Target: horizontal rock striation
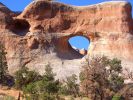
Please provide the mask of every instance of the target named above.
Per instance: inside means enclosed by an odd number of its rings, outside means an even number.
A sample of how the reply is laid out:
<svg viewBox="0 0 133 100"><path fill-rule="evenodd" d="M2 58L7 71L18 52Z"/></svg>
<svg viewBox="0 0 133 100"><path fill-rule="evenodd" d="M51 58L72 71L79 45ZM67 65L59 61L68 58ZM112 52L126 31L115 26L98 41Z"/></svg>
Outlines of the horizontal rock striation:
<svg viewBox="0 0 133 100"><path fill-rule="evenodd" d="M122 60L123 67L133 70L132 65L133 67L133 22L131 12L131 7L130 3L123 1L104 2L99 4L87 6L71 6L64 4L56 2L47 2L42 0L38 0L33 2L26 7L22 13L18 15L18 13L12 12L2 4L0 4L0 41L4 43L7 53L7 57L9 68L9 72L13 74L17 70L23 66L27 66L31 69L37 70L41 73L43 73L46 64L50 63L56 73L58 78L62 78L74 73L77 74L80 72L80 67L82 66L83 56L78 52L72 48L68 41L70 37L77 36L82 36L86 37L90 41L90 45L88 49L87 56L104 55L112 58L116 57Z"/></svg>

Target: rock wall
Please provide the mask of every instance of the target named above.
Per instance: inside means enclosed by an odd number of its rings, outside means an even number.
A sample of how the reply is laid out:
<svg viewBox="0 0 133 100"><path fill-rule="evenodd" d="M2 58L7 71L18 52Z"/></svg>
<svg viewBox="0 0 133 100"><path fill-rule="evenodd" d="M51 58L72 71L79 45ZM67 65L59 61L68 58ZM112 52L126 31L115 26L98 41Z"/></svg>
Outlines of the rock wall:
<svg viewBox="0 0 133 100"><path fill-rule="evenodd" d="M132 65L133 67L133 30L132 26L133 22L131 12L131 7L130 3L123 1L118 1L106 2L94 5L86 6L71 6L56 2L47 2L42 0L38 0L33 2L27 6L21 14L16 13L11 11L2 4L0 4L0 31L1 35L0 36L0 40L4 43L7 53L7 57L9 69L10 73L12 74L17 70L23 66L27 66L31 69L33 69L42 73L43 73L46 64L50 63L56 73L58 78L63 78L74 73L77 74L80 72L80 68L82 65L85 57L89 56L100 55L104 55L112 58L116 57L122 60L123 67L133 70ZM72 37L77 35L84 36L90 40L90 47L89 45L87 56L84 57L78 52L72 48L68 41L68 39Z"/></svg>

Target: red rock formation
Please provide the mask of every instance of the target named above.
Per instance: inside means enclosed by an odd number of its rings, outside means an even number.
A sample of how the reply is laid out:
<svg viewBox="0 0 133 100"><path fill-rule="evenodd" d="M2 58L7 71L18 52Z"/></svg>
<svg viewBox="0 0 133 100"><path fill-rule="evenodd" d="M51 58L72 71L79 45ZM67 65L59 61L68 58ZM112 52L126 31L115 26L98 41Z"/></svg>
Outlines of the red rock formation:
<svg viewBox="0 0 133 100"><path fill-rule="evenodd" d="M79 49L79 53L85 56L87 54L87 50L84 49L84 48L80 50Z"/></svg>
<svg viewBox="0 0 133 100"><path fill-rule="evenodd" d="M71 6L60 3L54 2L48 2L41 0L33 2L27 6L23 12L19 15L12 12L0 3L0 25L1 31L0 29L1 36L0 34L0 39L5 45L8 54L7 55L9 70L12 73L20 67L24 65L28 66L33 69L40 70L44 68L38 66L44 66L47 62L51 62L55 69L58 73L60 71L56 70L62 66L68 66L65 68L70 68L70 65L79 66L81 65L79 64L76 65L77 61L74 60L83 57L77 51L73 50L68 42L68 38L79 35L87 37L91 43L88 50L88 56L99 55L103 55L111 57L111 58L116 57L123 61L123 66L129 64L131 69L133 69L131 65L133 65L133 35L133 25L131 13L131 5L124 1L120 1L106 2L94 5L86 6ZM77 69L78 70L74 69L65 72L71 72L73 70L77 73L80 71ZM64 62L70 63L71 64L63 65Z"/></svg>

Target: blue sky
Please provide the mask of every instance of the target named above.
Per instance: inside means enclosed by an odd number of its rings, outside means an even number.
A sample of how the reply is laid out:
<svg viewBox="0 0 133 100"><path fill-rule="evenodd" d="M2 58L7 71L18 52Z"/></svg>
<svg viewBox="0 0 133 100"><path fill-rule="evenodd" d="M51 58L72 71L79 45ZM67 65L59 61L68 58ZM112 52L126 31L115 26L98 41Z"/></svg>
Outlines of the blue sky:
<svg viewBox="0 0 133 100"><path fill-rule="evenodd" d="M7 6L7 7L13 11L23 11L23 9L33 0L0 0L0 2ZM110 0L57 0L55 1L60 1L60 2L72 5L82 6L85 5L89 5L98 3L106 1L112 1ZM87 49L89 45L89 43L87 39L86 38L82 38L78 36L70 39L69 38L69 42L72 43L70 44L80 49L83 48ZM125 0L131 3L133 6L133 0ZM133 11L132 12L133 14Z"/></svg>

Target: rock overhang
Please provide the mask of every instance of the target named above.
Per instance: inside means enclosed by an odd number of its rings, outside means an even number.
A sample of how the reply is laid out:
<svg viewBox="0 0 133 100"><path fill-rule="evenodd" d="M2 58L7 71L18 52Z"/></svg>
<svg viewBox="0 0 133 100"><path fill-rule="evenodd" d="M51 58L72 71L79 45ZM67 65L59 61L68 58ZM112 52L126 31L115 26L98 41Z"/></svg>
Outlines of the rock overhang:
<svg viewBox="0 0 133 100"><path fill-rule="evenodd" d="M23 12L20 16L17 17L28 19L36 20L40 21L38 20L44 21L44 23L51 25L51 29L53 27L57 27L57 30L54 30L53 28L53 32L58 32L62 31L65 33L70 33L70 31L72 31L68 29L73 28L80 26L82 30L80 31L87 31L89 30L91 32L95 31L98 32L103 31L107 32L112 30L113 33L113 31L122 32L128 32L129 30L132 31L129 27L123 30L122 28L122 24L132 24L131 22L132 18L131 13L131 5L127 2L123 1L119 2L118 1L114 2L114 1L110 3L111 2L107 2L95 5L88 6L82 7L70 6L63 4L55 2L51 2L51 3L43 1L37 1L38 2L33 3L30 4ZM50 7L45 7L49 9L48 11L41 9L40 5L37 3L40 2L40 4L48 4L49 6ZM101 29L101 27L104 23L105 27L104 25L105 29ZM36 11L36 8L38 8L42 10L43 11ZM75 27L73 26L70 27L71 23L76 23L71 25L75 25ZM83 29L81 26L85 27L87 29L88 27L88 30ZM63 26L65 23L67 27L64 28ZM111 25L112 29L111 29L107 26ZM97 25L97 26L94 24L98 24L101 21L100 25ZM118 26L117 27L114 25L118 24ZM35 8L33 7L37 5L37 7ZM127 20L129 21L124 21L123 23L123 20ZM58 30L58 27L60 27L60 30ZM77 33L79 30L80 29L77 29ZM55 21L55 23L53 22L51 21ZM72 33L74 33L74 31L71 32ZM88 25L83 25L86 24ZM62 10L63 8L63 12ZM56 8L58 9L55 9ZM71 10L72 9L74 10ZM35 17L32 17L33 16ZM108 20L109 19L111 20ZM51 23L53 24L50 24ZM80 24L82 25L79 25Z"/></svg>
<svg viewBox="0 0 133 100"><path fill-rule="evenodd" d="M112 58L116 57L122 60L125 64L129 64L129 66L132 66L133 56L132 58L133 53L132 48L133 50L133 22L131 12L131 4L127 2L123 1L116 1L106 2L98 4L87 6L72 6L56 2L48 2L41 0L37 1L33 2L25 8L23 12L19 15L14 16L11 13L10 17L11 22L23 20L30 26L28 31L23 35L17 34L10 29L14 26L10 22L8 23L1 24L2 29L0 30L1 36L1 40L5 45L7 52L8 65L11 67L9 69L11 73L18 69L24 65L28 66L32 69L37 68L36 64L41 64L45 65L48 61L56 63L62 61L70 60L74 65L76 61L72 61L82 57L77 52L73 51L72 47L69 45L68 40L70 37L79 35L87 37L90 41L90 45L88 49L88 56L99 55L103 55L108 56ZM4 16L0 16L0 20L4 18L4 17L9 15L9 12L4 12L0 12ZM79 63L75 66L80 66ZM3 27L4 24L7 27ZM52 64L56 67L57 65ZM5 20L7 21L7 19L3 19ZM57 60L57 62L53 61ZM75 70L78 72L80 71ZM1 7L0 10L1 11Z"/></svg>

